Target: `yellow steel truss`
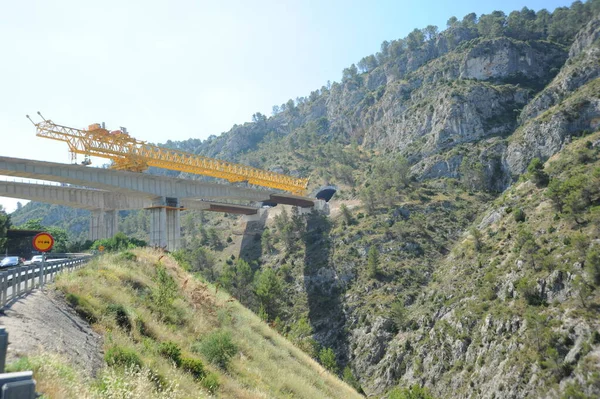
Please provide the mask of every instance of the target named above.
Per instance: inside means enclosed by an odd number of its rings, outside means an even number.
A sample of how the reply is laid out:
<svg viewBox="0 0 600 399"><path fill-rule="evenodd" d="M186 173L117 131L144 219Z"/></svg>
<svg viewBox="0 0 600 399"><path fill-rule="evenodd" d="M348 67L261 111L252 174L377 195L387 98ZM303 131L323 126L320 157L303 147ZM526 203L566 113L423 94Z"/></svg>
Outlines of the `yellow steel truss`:
<svg viewBox="0 0 600 399"><path fill-rule="evenodd" d="M140 172L151 166L226 179L230 182L237 182L246 181L251 184L287 191L297 195L304 195L308 184L308 178L297 178L277 173L184 152L160 147L137 140L126 133L119 131L110 132L96 124L92 125L86 130L59 125L45 119L41 122L35 123L37 136L66 142L73 157L77 154L107 158L113 160L113 167L117 169Z"/></svg>

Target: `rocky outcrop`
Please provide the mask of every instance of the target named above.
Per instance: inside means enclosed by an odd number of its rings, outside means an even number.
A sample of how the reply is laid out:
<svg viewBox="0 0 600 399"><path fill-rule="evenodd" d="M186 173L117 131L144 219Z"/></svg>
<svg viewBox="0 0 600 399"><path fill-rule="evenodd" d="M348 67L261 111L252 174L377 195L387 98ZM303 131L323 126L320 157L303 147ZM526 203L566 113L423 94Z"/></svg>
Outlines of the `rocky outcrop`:
<svg viewBox="0 0 600 399"><path fill-rule="evenodd" d="M572 136L594 131L600 127L600 18L595 18L577 36L569 52L569 58L555 79L523 109L520 118L523 124L512 136L504 158L510 172L514 176L524 172L531 159L538 157L545 160L560 150L566 141Z"/></svg>
<svg viewBox="0 0 600 399"><path fill-rule="evenodd" d="M465 79L490 80L503 80L511 77L533 80L539 85L543 84L550 76L553 68L559 68L564 62L567 56L565 51L560 46L534 42L530 43L515 41L508 38L500 38L482 42L470 49L465 56L460 69L460 78Z"/></svg>
<svg viewBox="0 0 600 399"><path fill-rule="evenodd" d="M505 158L509 170L512 175L519 175L525 171L530 161L535 157L545 160L559 151L567 139L574 135L581 135L586 131L590 132L600 128L600 80L598 79L582 89L582 92L565 102L560 106L556 106L531 121L521 128L511 137L511 141L506 151Z"/></svg>
<svg viewBox="0 0 600 399"><path fill-rule="evenodd" d="M589 23L576 37L575 41L571 47L569 53L569 58L554 80L531 101L523 110L520 116L521 120L525 122L541 114L567 97L582 86L600 76L600 18L597 18Z"/></svg>
<svg viewBox="0 0 600 399"><path fill-rule="evenodd" d="M527 94L526 90L508 86L499 87L476 82L438 86L436 99L429 98L424 101L413 103L406 107L398 106L395 101L403 92L387 91L381 102L381 107L386 110L381 118L368 132L364 144L396 149L406 154L407 158L417 161L422 158L454 147L461 143L474 142L490 136L504 136L510 134L516 126L515 109L521 108L526 102Z"/></svg>

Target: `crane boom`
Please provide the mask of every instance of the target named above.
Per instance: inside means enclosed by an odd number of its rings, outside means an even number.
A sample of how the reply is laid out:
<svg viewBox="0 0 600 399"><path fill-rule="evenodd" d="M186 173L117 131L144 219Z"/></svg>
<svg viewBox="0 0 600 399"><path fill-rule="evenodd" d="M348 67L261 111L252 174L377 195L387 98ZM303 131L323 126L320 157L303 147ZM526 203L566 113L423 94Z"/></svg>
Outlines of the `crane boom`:
<svg viewBox="0 0 600 399"><path fill-rule="evenodd" d="M91 124L87 130L74 128L57 124L45 119L38 123L33 122L36 127L36 136L66 142L73 157L77 154L107 158L113 161L113 168L132 171L141 172L151 166L184 172L226 179L230 182L237 182L246 181L251 184L287 191L297 195L304 195L308 184L308 178L298 178L278 173L176 150L168 149L137 140L122 130L109 131L98 124Z"/></svg>

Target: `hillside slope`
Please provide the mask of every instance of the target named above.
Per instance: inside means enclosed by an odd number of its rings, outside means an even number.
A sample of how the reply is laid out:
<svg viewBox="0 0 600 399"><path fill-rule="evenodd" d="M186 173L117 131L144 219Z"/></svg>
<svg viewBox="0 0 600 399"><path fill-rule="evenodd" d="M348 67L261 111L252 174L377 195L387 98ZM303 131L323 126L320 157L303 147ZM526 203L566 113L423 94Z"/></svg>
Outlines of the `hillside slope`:
<svg viewBox="0 0 600 399"><path fill-rule="evenodd" d="M12 369L34 367L38 388L51 397L110 397L124 395L179 398L204 397L255 398L259 397L340 398L361 397L356 392L326 371L308 356L285 340L256 316L221 291L215 294L215 288L201 282L183 270L168 256L148 250L137 251L100 257L87 267L74 273L60 276L56 284L79 315L91 322L94 329L103 336L105 359L109 365L99 374L97 383L90 383L51 354L22 361ZM56 368L65 370L57 375Z"/></svg>
<svg viewBox="0 0 600 399"><path fill-rule="evenodd" d="M402 384L419 383L427 385L442 398L452 394L457 397L597 397L600 393L600 323L599 258L600 220L597 215L600 196L600 161L599 154L600 132L576 141L550 160L546 167L551 182L547 188L530 180L523 180L503 194L473 225L451 252L435 269L432 280L415 299L400 294L404 309L400 317L392 312L391 317L401 323L400 332L388 336L384 354L378 362L360 361L359 351L355 351L357 364L363 371L358 375L371 375L369 383L376 390L397 380ZM384 328L363 335L386 337Z"/></svg>
<svg viewBox="0 0 600 399"><path fill-rule="evenodd" d="M367 394L379 395L396 386L425 385L437 397L597 397L600 393L600 289L600 219L597 214L600 203L600 132L576 140L548 161L546 169L535 169L496 200L466 192L450 179L409 186L397 197L368 211L367 206L336 212L332 219L313 214L303 218L291 215L286 223L280 215L267 224L268 235L263 234L259 250L262 270L273 269L281 276L285 289L277 314L288 322L288 336L300 343L306 338L297 334L298 326L308 319L311 327L309 333L321 346L334 348L341 364L348 364ZM296 224L291 237L289 226Z"/></svg>

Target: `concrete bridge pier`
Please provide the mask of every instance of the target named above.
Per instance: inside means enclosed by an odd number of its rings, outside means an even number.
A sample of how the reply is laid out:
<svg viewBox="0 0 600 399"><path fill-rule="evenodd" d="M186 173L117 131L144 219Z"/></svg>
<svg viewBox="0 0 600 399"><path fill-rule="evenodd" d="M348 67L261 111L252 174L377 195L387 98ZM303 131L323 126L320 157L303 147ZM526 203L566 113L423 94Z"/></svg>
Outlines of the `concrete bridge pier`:
<svg viewBox="0 0 600 399"><path fill-rule="evenodd" d="M180 210L178 198L162 197L152 202L152 207L148 208L150 212L150 245L165 248L171 252L180 248L181 235L180 228Z"/></svg>
<svg viewBox="0 0 600 399"><path fill-rule="evenodd" d="M103 212L101 209L91 211L88 239L93 241L97 240L101 238L101 232L104 231L103 222L104 224L104 219L102 214Z"/></svg>
<svg viewBox="0 0 600 399"><path fill-rule="evenodd" d="M104 212L105 226L105 238L111 238L118 233L118 210L108 210Z"/></svg>
<svg viewBox="0 0 600 399"><path fill-rule="evenodd" d="M167 208L166 211L167 233L167 248L171 251L176 250L180 248L181 235L180 214L180 209L175 209Z"/></svg>
<svg viewBox="0 0 600 399"><path fill-rule="evenodd" d="M88 238L94 241L99 239L112 238L118 231L118 210L108 210L98 209L91 212L89 233Z"/></svg>

